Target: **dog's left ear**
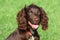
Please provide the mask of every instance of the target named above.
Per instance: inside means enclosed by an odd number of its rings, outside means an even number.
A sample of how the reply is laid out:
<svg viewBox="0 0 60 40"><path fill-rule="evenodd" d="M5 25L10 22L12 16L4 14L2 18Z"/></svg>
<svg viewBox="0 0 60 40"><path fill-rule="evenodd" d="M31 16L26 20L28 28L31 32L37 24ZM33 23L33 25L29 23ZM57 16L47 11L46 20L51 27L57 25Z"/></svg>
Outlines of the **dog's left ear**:
<svg viewBox="0 0 60 40"><path fill-rule="evenodd" d="M27 21L26 16L27 16L25 12L25 8L24 8L18 12L17 16L18 28L18 29L25 30L27 29Z"/></svg>
<svg viewBox="0 0 60 40"><path fill-rule="evenodd" d="M41 16L41 21L42 29L45 30L48 28L48 18L45 12L41 7L40 10L41 15L40 18Z"/></svg>

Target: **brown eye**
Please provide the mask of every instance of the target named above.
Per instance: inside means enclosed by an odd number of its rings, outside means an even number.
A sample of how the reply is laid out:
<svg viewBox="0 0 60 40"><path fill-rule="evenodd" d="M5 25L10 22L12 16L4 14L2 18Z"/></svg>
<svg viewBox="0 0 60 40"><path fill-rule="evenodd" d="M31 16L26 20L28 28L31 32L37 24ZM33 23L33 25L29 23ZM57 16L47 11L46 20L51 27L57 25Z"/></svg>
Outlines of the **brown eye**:
<svg viewBox="0 0 60 40"><path fill-rule="evenodd" d="M37 11L38 15L40 15L40 13L41 12Z"/></svg>
<svg viewBox="0 0 60 40"><path fill-rule="evenodd" d="M32 15L32 11L29 11L29 15Z"/></svg>
<svg viewBox="0 0 60 40"><path fill-rule="evenodd" d="M30 11L29 15L33 14L31 13Z"/></svg>
<svg viewBox="0 0 60 40"><path fill-rule="evenodd" d="M32 15L33 12L31 11L29 11L29 15Z"/></svg>
<svg viewBox="0 0 60 40"><path fill-rule="evenodd" d="M32 11L29 12L34 13Z"/></svg>

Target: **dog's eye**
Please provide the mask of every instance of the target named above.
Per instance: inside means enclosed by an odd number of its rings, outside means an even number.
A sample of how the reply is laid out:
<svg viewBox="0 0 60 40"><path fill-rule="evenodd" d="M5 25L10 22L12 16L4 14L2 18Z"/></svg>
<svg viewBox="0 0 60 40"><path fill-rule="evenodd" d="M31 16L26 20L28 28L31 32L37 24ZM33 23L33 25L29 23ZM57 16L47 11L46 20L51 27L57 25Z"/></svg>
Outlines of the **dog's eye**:
<svg viewBox="0 0 60 40"><path fill-rule="evenodd" d="M41 12L37 11L38 15L40 15L40 13Z"/></svg>
<svg viewBox="0 0 60 40"><path fill-rule="evenodd" d="M29 14L30 15L32 15L31 11Z"/></svg>
<svg viewBox="0 0 60 40"><path fill-rule="evenodd" d="M34 13L31 11L29 11L29 15L32 15Z"/></svg>
<svg viewBox="0 0 60 40"><path fill-rule="evenodd" d="M29 12L34 13L32 11Z"/></svg>

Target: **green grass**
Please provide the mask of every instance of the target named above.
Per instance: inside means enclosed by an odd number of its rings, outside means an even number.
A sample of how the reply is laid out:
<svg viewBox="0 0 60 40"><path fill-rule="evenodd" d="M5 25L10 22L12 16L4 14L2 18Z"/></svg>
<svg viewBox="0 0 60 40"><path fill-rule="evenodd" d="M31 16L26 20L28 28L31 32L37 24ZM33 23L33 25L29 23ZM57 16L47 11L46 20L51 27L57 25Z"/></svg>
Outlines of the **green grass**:
<svg viewBox="0 0 60 40"><path fill-rule="evenodd" d="M3 40L11 33L17 28L17 25L16 16L20 9L22 9L26 4L27 6L30 5L32 3L36 4L38 6L43 8L46 12L49 19L48 30L44 31L40 28L42 27L39 27L38 32L40 36L41 40L60 40L60 0L0 0L0 40Z"/></svg>

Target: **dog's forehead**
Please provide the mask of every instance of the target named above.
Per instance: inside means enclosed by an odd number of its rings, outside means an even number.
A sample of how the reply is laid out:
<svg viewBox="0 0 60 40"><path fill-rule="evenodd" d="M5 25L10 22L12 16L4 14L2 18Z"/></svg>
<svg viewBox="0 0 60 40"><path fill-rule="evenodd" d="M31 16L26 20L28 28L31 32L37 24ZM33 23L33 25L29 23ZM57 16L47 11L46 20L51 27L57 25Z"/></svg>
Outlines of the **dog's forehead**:
<svg viewBox="0 0 60 40"><path fill-rule="evenodd" d="M30 11L36 12L40 10L37 8L30 8Z"/></svg>

